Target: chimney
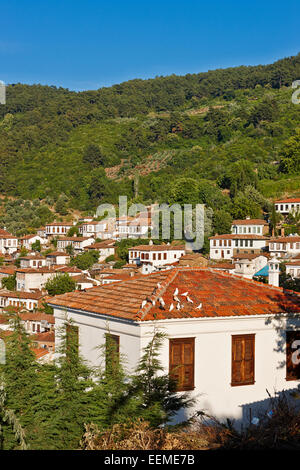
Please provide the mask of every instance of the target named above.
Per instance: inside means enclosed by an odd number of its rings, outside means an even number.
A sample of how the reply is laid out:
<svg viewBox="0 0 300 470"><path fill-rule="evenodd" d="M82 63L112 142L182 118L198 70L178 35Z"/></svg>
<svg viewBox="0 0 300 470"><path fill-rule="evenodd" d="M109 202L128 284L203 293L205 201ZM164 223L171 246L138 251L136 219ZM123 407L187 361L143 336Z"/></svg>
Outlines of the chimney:
<svg viewBox="0 0 300 470"><path fill-rule="evenodd" d="M274 257L270 259L268 263L269 268L268 279L268 284L274 286L279 287L279 276L280 272L279 265L279 260L275 257Z"/></svg>
<svg viewBox="0 0 300 470"><path fill-rule="evenodd" d="M284 234L285 230L283 226L280 231L281 236L284 237Z"/></svg>

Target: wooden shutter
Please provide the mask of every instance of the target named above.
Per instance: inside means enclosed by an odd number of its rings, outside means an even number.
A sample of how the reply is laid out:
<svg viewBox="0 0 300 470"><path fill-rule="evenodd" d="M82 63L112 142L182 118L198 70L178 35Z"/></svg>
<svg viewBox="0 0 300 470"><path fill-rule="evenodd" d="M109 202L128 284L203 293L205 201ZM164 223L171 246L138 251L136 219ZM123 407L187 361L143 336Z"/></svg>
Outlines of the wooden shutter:
<svg viewBox="0 0 300 470"><path fill-rule="evenodd" d="M171 339L169 343L169 369L171 377L176 380L177 384L177 391L183 391L190 390L194 389L194 338L185 338L181 339Z"/></svg>
<svg viewBox="0 0 300 470"><path fill-rule="evenodd" d="M295 380L300 379L300 364L298 364L294 363L293 358L293 354L297 351L297 347L298 348L296 344L293 345L294 341L300 340L300 331L286 331L286 380Z"/></svg>
<svg viewBox="0 0 300 470"><path fill-rule="evenodd" d="M104 335L106 336L106 372L112 371L118 365L119 359L120 341L120 337L116 335L113 335L108 333L108 334Z"/></svg>
<svg viewBox="0 0 300 470"><path fill-rule="evenodd" d="M254 333L249 335L238 335L232 336L232 375L231 384L232 386L241 385L248 385L254 383L254 369L255 347L255 337Z"/></svg>

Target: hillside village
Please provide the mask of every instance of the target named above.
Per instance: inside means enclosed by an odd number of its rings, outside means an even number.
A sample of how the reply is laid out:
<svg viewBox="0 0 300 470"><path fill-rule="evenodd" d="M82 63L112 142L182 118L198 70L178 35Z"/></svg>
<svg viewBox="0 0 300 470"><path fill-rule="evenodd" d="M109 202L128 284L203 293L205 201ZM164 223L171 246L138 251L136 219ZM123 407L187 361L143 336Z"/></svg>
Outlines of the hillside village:
<svg viewBox="0 0 300 470"><path fill-rule="evenodd" d="M295 233L284 235L284 222L291 213L295 215L299 211L300 197L275 201L274 208L279 222L273 228L270 219L233 219L230 233L209 237L209 254L188 250L184 241L162 242L148 238L155 206L149 206L146 212L133 217L106 218L100 221L90 217L83 217L71 222L54 222L38 229L35 233L17 238L2 228L0 232L0 251L3 262L0 268L0 337L6 341L12 333L12 327L7 313L17 312L32 340L34 354L41 364L50 363L56 358L61 339L57 332L64 324L66 315L73 320L82 355L93 367L98 365L96 350L101 338L104 344L109 322L109 333L117 344L119 353L127 356L129 367L133 370L142 347L146 346L150 329L160 327L167 331L169 346L165 341L161 355L165 369L176 377L179 391L203 392L206 397L197 402L220 419L225 413L244 423L266 399L265 388L296 389L300 376L300 368L291 363L292 343L300 336L298 331L289 331L298 327L299 318L289 319L289 313L296 314L300 311L300 294L280 286L282 275L292 283L300 279L300 235ZM214 388L209 362L206 367L197 359L210 351L214 343L223 358L215 367L215 373L219 376L222 399ZM287 328L287 348L275 353L274 346L278 340L278 329L273 326L280 318L282 334ZM118 263L118 242L127 239L127 262ZM87 267L75 262L88 254L92 256ZM271 363L267 374L261 362L263 354ZM283 361L287 353L286 368L276 368L277 361ZM240 385L252 385L249 390L246 386L238 395L235 388ZM226 411L224 407L224 392L226 396Z"/></svg>
<svg viewBox="0 0 300 470"><path fill-rule="evenodd" d="M141 449L191 449L263 446L269 435L272 448L289 445L299 450L300 424L300 157L299 100L300 54L265 65L232 67L205 72L133 80L95 90L80 91L36 84L0 84L0 449ZM193 243L194 222L186 223L186 205L193 206L193 216L201 206L200 244ZM180 219L169 213L167 236L163 232L163 206L180 208ZM175 233L180 223L185 226L179 238ZM126 198L126 211L121 210L120 197ZM76 27L76 36L83 45L84 39Z"/></svg>

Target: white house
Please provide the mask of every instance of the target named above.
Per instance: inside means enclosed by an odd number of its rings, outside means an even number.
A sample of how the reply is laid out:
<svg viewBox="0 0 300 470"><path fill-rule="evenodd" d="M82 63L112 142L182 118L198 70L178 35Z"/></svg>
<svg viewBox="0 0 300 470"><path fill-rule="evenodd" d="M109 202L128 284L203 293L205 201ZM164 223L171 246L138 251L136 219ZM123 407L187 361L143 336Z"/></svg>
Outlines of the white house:
<svg viewBox="0 0 300 470"><path fill-rule="evenodd" d="M55 252L51 252L46 255L47 264L48 266L55 265L65 265L69 263L70 261L70 255L62 251L53 251Z"/></svg>
<svg viewBox="0 0 300 470"><path fill-rule="evenodd" d="M99 261L104 261L107 257L115 254L115 240L109 240L109 239L101 242L95 243L86 247L84 251L88 251L95 250L99 252Z"/></svg>
<svg viewBox="0 0 300 470"><path fill-rule="evenodd" d="M34 310L39 306L40 302L46 295L46 293L38 292L31 293L27 292L23 292L11 291L4 289L0 289L0 307L2 310L7 307L10 306L25 308L30 311Z"/></svg>
<svg viewBox="0 0 300 470"><path fill-rule="evenodd" d="M140 217L141 216L135 217L123 216L116 219L115 227L114 238L118 239L127 238L147 238L149 228L151 228L150 218Z"/></svg>
<svg viewBox="0 0 300 470"><path fill-rule="evenodd" d="M235 268L234 270L234 274L239 275L243 277L248 279L252 279L255 274L265 267L268 263L268 256L265 254L238 254L233 256L233 260Z"/></svg>
<svg viewBox="0 0 300 470"><path fill-rule="evenodd" d="M265 220L261 219L250 219L250 216L245 219L235 220L232 222L231 231L234 234L252 234L265 235L267 234L269 230L269 226L267 222Z"/></svg>
<svg viewBox="0 0 300 470"><path fill-rule="evenodd" d="M38 241L40 242L41 246L45 245L48 243L47 239L37 234L30 234L24 236L19 239L20 243L20 245L24 247L29 250L31 250L32 244Z"/></svg>
<svg viewBox="0 0 300 470"><path fill-rule="evenodd" d="M41 268L18 268L16 271L16 290L19 291L29 292L33 290L38 289L38 290L42 289L50 278L55 276L56 272L55 269L48 267L43 267Z"/></svg>
<svg viewBox="0 0 300 470"><path fill-rule="evenodd" d="M42 333L52 331L54 331L55 319L53 315L46 314L42 312L27 312L22 314L21 312L20 317L24 325L27 332L31 334L32 333Z"/></svg>
<svg viewBox="0 0 300 470"><path fill-rule="evenodd" d="M101 240L103 234L107 228L108 224L109 223L104 220L102 221L93 221L85 222L80 226L79 227L79 232L81 236L86 237L100 238Z"/></svg>
<svg viewBox="0 0 300 470"><path fill-rule="evenodd" d="M300 296L265 284L243 279L206 268L179 268L90 289L85 292L68 293L51 299L48 304L54 308L55 328L64 327L66 316L74 322L73 329L77 331L81 355L92 365L97 366L104 360L99 355L98 346L105 344L107 334L112 335L121 354L126 356L129 372L135 368L144 348L149 342L155 328L167 334L159 355L163 368L177 380L178 392L185 391L196 400L194 407L177 415L177 420L184 420L196 411L202 410L222 420L228 418L246 423L269 403L266 389L271 393L298 388L300 377L300 367L293 359L298 346L295 340L300 340ZM56 350L60 343L60 336L56 334Z"/></svg>
<svg viewBox="0 0 300 470"><path fill-rule="evenodd" d="M23 257L19 257L20 263L20 267L23 268L37 268L46 266L47 262L46 258L43 256L39 254L34 254L36 255L28 255Z"/></svg>
<svg viewBox="0 0 300 470"><path fill-rule="evenodd" d="M217 235L209 237L210 241L210 259L231 259L235 255L240 253L253 254L257 254L262 252L267 246L268 242L268 238L262 235L248 234L225 234L221 235Z"/></svg>
<svg viewBox="0 0 300 470"><path fill-rule="evenodd" d="M16 273L16 284L17 282L16 290L21 291L30 292L37 289L39 290L44 288L48 280L54 277L58 274L62 274L67 273L71 276L75 276L83 272L75 266L52 266L54 265L37 268L17 268Z"/></svg>
<svg viewBox="0 0 300 470"><path fill-rule="evenodd" d="M292 259L292 260L287 262L286 265L286 274L290 275L293 279L298 278L300 278L300 258L296 259Z"/></svg>
<svg viewBox="0 0 300 470"><path fill-rule="evenodd" d="M173 263L179 260L185 253L185 247L181 245L158 245L151 244L147 245L140 245L133 247L128 250L129 256L129 264L146 265L150 265L154 268L160 267L169 264Z"/></svg>
<svg viewBox="0 0 300 470"><path fill-rule="evenodd" d="M93 244L96 240L92 237L62 237L57 240L57 248L60 252L61 250L65 250L67 246L71 245L76 253L82 252L84 249L86 247Z"/></svg>
<svg viewBox="0 0 300 470"><path fill-rule="evenodd" d="M272 256L275 255L279 257L290 256L294 256L300 253L300 235L289 235L289 236L273 238L270 239L269 250Z"/></svg>
<svg viewBox="0 0 300 470"><path fill-rule="evenodd" d="M18 238L3 229L0 229L0 253L5 254L11 254L17 251L18 249Z"/></svg>
<svg viewBox="0 0 300 470"><path fill-rule="evenodd" d="M69 229L74 225L73 223L59 222L56 222L52 223L46 224L45 228L45 232L47 237L54 237L60 235L66 235Z"/></svg>
<svg viewBox="0 0 300 470"><path fill-rule="evenodd" d="M300 209L300 198L289 198L291 199L287 199L279 200L275 201L275 211L283 215L286 215L291 212L294 213L298 212Z"/></svg>

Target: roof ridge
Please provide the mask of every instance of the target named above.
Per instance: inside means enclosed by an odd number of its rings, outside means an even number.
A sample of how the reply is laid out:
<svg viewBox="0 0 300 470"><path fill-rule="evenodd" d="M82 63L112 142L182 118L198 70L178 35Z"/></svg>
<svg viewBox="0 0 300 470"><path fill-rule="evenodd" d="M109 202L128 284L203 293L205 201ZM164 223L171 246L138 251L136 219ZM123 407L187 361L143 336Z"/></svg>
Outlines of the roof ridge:
<svg viewBox="0 0 300 470"><path fill-rule="evenodd" d="M176 268L170 272L165 280L161 282L161 286L158 291L156 291L154 295L152 292L151 296L147 296L148 304L147 304L137 312L136 318L142 320L150 310L153 307L152 300L155 301L164 294L167 288L172 281L177 277L179 270Z"/></svg>

